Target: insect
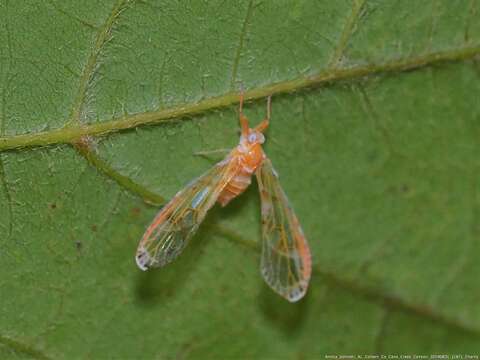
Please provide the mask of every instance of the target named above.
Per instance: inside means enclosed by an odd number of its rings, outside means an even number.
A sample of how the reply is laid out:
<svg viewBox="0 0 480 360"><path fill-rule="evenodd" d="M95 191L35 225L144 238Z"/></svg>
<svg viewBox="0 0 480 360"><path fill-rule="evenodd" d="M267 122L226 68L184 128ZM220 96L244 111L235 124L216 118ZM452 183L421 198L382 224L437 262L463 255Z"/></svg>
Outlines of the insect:
<svg viewBox="0 0 480 360"><path fill-rule="evenodd" d="M271 97L267 102L267 116L255 128L250 128L247 117L243 114L243 94L240 94L239 117L241 132L239 145L230 152L224 160L213 166L210 170L191 182L174 196L159 212L146 230L138 246L136 254L136 263L141 270L163 266L174 260L186 246L204 219L209 209L217 202L224 206L243 192L250 185L252 174L256 175L261 199L262 233L261 272L265 281L272 289L290 302L296 302L305 295L311 274L311 257L308 245L299 222L279 182L277 173L261 147L265 140L263 133L269 125L271 110Z"/></svg>

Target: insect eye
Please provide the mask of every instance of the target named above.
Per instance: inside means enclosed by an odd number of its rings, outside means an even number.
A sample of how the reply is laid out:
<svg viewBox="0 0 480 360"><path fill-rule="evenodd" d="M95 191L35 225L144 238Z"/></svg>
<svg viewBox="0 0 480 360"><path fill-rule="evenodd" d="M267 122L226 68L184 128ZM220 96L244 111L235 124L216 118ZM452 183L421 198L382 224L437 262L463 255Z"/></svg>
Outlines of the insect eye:
<svg viewBox="0 0 480 360"><path fill-rule="evenodd" d="M255 133L252 133L248 135L248 142L253 143L257 141L257 137Z"/></svg>

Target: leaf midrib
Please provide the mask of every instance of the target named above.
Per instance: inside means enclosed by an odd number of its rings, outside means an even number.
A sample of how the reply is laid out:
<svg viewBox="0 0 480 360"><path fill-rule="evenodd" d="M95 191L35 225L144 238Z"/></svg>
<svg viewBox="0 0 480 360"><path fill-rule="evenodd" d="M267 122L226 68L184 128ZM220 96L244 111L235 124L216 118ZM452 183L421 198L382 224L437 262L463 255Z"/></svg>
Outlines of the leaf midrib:
<svg viewBox="0 0 480 360"><path fill-rule="evenodd" d="M238 103L239 99L238 93L229 92L220 96L208 98L196 103L184 104L160 110L146 112L127 115L111 120L100 120L96 123L80 124L68 121L65 127L42 132L0 137L0 151L29 147L43 146L66 143L76 143L86 136L104 136L108 134L141 126L155 124L167 121L179 120L202 113L230 106ZM309 88L313 88L328 84L332 84L342 81L353 80L374 75L400 72L448 62L459 62L473 59L480 55L480 45L462 47L451 50L430 53L422 56L403 58L386 62L382 64L371 64L341 68L334 68L311 75L302 76L291 80L275 83L245 91L245 100L254 100L264 98L268 96L295 92Z"/></svg>

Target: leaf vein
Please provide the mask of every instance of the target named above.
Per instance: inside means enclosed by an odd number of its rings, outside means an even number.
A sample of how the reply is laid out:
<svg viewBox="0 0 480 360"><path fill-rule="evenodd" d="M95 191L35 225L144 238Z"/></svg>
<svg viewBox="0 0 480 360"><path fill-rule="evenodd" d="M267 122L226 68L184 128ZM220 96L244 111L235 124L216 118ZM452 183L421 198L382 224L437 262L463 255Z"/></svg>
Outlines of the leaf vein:
<svg viewBox="0 0 480 360"><path fill-rule="evenodd" d="M239 38L239 42L236 50L234 59L233 63L231 80L230 89L234 90L235 83L237 76L239 63L245 39L248 24L251 18L253 11L253 0L250 0L240 34Z"/></svg>
<svg viewBox="0 0 480 360"><path fill-rule="evenodd" d="M398 155L392 144L389 132L385 126L382 122L379 115L374 106L365 88L362 84L358 84L357 86L363 106L365 112L368 117L370 117L373 123L373 127L383 141L388 152L389 156Z"/></svg>
<svg viewBox="0 0 480 360"><path fill-rule="evenodd" d="M16 353L28 355L36 359L43 360L47 360L52 358L43 352L39 350L28 344L24 343L20 341L4 335L0 335L0 343L12 349Z"/></svg>
<svg viewBox="0 0 480 360"><path fill-rule="evenodd" d="M71 121L81 121L82 110L85 105L85 101L89 87L94 76L98 61L98 57L109 38L114 25L120 14L125 8L128 3L128 0L119 0L113 9L110 15L100 29L96 37L93 48L88 58L82 73L79 84L78 92L74 102L71 114Z"/></svg>
<svg viewBox="0 0 480 360"><path fill-rule="evenodd" d="M123 188L138 196L140 196L145 202L157 205L165 203L165 198L160 195L155 193L128 177L120 173L114 169L104 160L88 147L77 146L76 148L79 154L83 156L88 162L92 166L107 177L114 181Z"/></svg>
<svg viewBox="0 0 480 360"><path fill-rule="evenodd" d="M70 19L74 20L90 29L97 30L98 28L94 25L78 17L73 14L66 11L51 0L47 0L50 5L58 12L62 14Z"/></svg>
<svg viewBox="0 0 480 360"><path fill-rule="evenodd" d="M360 284L337 273L323 268L317 265L313 265L312 269L316 276L327 283L346 290L384 308L388 311L396 311L414 315L420 318L424 318L442 325L473 336L480 337L480 329L464 320L455 318L437 311L431 307L425 304L419 304L411 302L393 294L382 292L382 290L371 286ZM239 244L257 252L261 251L258 243L245 239L234 231L224 226L214 225L210 225L211 229L217 233Z"/></svg>
<svg viewBox="0 0 480 360"><path fill-rule="evenodd" d="M344 54L345 50L352 35L356 24L359 18L364 5L367 0L353 0L353 3L351 13L347 19L339 40L338 44L334 51L332 58L329 63L329 67L336 68L339 64Z"/></svg>
<svg viewBox="0 0 480 360"><path fill-rule="evenodd" d="M467 20L464 36L465 43L469 43L471 39L470 38L471 27L473 22L476 17L478 9L478 1L474 0L472 0L469 9L469 17Z"/></svg>
<svg viewBox="0 0 480 360"><path fill-rule="evenodd" d="M13 214L12 199L7 180L5 175L5 171L4 160L2 154L0 154L0 180L2 184L2 188L4 193L7 200L7 207L9 216L8 229L8 234L7 241L11 239L13 231Z"/></svg>

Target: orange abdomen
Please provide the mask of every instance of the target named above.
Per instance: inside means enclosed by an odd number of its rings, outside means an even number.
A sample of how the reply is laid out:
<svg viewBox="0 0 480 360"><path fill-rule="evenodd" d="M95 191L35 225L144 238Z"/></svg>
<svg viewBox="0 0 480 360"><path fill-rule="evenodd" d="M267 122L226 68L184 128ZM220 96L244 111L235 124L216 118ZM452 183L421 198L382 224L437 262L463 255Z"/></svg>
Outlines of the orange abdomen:
<svg viewBox="0 0 480 360"><path fill-rule="evenodd" d="M244 169L241 169L232 179L226 186L222 191L219 196L217 201L223 206L227 205L231 200L243 192L250 185L251 181L251 177L252 173L250 173Z"/></svg>

